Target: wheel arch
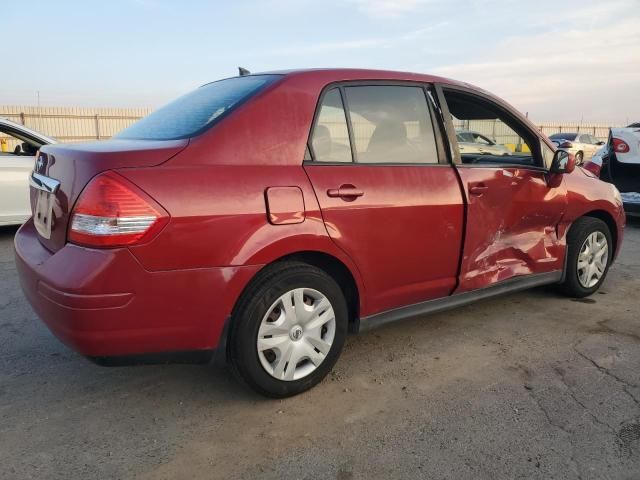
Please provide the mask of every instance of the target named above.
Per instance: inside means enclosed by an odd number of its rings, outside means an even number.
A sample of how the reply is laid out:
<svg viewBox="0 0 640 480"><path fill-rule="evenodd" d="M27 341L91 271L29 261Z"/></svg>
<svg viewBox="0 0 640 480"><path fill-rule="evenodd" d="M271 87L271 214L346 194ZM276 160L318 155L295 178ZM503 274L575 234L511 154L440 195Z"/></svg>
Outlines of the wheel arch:
<svg viewBox="0 0 640 480"><path fill-rule="evenodd" d="M335 280L344 292L349 312L349 331L354 332L358 331L359 324L361 293L356 280L352 272L346 264L336 257L327 253L318 251L300 251L280 258L275 262L282 261L293 260L307 263L324 271Z"/></svg>
<svg viewBox="0 0 640 480"><path fill-rule="evenodd" d="M322 270L336 281L345 295L349 313L349 331L354 332L358 331L363 291L363 287L357 275L343 260L332 254L317 250L303 250L289 253L276 258L264 264L261 269L256 272L243 288L234 303L229 321L231 323L238 304L241 300L250 290L261 274L266 268L275 264L287 261L296 261L311 265ZM233 325L228 325L227 331L231 329Z"/></svg>
<svg viewBox="0 0 640 480"><path fill-rule="evenodd" d="M612 239L612 258L616 258L615 257L617 253L618 243L618 231L617 224L613 216L608 212L604 210L592 210L581 216L586 217L596 218L602 220L606 224L609 229Z"/></svg>

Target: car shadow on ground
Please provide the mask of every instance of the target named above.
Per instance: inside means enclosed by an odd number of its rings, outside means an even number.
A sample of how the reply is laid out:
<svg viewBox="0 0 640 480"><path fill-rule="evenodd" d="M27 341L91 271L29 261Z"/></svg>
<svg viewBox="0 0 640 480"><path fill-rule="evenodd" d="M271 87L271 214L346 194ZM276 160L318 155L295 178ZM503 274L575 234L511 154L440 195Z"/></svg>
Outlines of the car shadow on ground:
<svg viewBox="0 0 640 480"><path fill-rule="evenodd" d="M629 228L640 229L640 217L627 217L626 222L626 226Z"/></svg>
<svg viewBox="0 0 640 480"><path fill-rule="evenodd" d="M20 226L0 226L0 237L6 237L15 235Z"/></svg>

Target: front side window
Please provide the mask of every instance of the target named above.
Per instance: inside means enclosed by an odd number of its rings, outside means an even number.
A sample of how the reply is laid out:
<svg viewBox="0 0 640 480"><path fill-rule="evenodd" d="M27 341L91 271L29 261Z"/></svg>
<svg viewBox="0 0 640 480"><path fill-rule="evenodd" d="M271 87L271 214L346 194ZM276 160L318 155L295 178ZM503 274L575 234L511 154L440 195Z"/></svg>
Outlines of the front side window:
<svg viewBox="0 0 640 480"><path fill-rule="evenodd" d="M411 164L422 163L438 163L438 157L434 131L424 90L420 87L381 85L377 86L349 86L344 88L354 140L356 160L359 163L407 163Z"/></svg>
<svg viewBox="0 0 640 480"><path fill-rule="evenodd" d="M229 78L204 85L164 106L125 129L114 137L121 139L164 140L187 138L194 136L211 126L224 114L240 103L246 100L280 77L279 75L252 75L248 76Z"/></svg>
<svg viewBox="0 0 640 480"><path fill-rule="evenodd" d="M481 164L508 164L540 167L544 166L544 161L541 157L539 138L532 133L528 128L497 105L483 98L464 92L444 90L444 94L452 119L454 127L458 130L463 129L471 131L474 137L474 143L480 144L476 149L467 145L459 146L460 154L462 163L470 165ZM494 143L488 139L493 137Z"/></svg>
<svg viewBox="0 0 640 480"><path fill-rule="evenodd" d="M324 94L314 129L311 136L311 147L313 151L314 160L321 162L352 162L352 156L346 117L341 96L339 89L335 88Z"/></svg>

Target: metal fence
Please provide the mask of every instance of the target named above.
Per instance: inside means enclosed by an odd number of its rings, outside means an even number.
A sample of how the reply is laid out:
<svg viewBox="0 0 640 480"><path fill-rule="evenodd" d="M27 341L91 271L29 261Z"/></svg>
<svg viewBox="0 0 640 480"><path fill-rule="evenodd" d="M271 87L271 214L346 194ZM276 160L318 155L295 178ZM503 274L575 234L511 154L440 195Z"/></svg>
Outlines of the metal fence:
<svg viewBox="0 0 640 480"><path fill-rule="evenodd" d="M462 121L458 120L454 122L456 128L475 131L484 135L499 144L517 144L521 142L519 138L511 128L499 120L480 120ZM621 124L588 124L580 122L547 122L536 124L538 130L548 136L557 133L587 133L592 135L601 140L606 141L608 137L610 128L615 127L621 127L626 126Z"/></svg>
<svg viewBox="0 0 640 480"><path fill-rule="evenodd" d="M151 112L151 108L86 108L64 107L6 106L0 106L0 116L21 124L64 142L77 142L107 139L137 120ZM470 121L456 121L456 127L476 131L501 144L513 145L519 143L519 137L507 126L498 120L474 120ZM545 134L549 135L560 132L570 132L589 133L602 140L606 140L610 128L625 125L615 125L574 122L547 122L537 124L538 129ZM0 139L6 139L10 148L14 149L19 141L0 133Z"/></svg>

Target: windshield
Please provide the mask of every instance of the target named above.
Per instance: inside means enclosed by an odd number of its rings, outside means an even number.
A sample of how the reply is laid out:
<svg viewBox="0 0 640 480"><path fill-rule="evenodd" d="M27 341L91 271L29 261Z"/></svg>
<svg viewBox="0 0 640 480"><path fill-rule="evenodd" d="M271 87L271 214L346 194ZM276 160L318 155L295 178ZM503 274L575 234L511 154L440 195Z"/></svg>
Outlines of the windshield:
<svg viewBox="0 0 640 480"><path fill-rule="evenodd" d="M281 76L275 75L251 75L253 76L236 77L222 80L207 84L179 98L155 111L117 134L114 138L123 139L169 140L192 137L200 133L205 129L211 126L226 113L239 104L254 95L264 87Z"/></svg>

